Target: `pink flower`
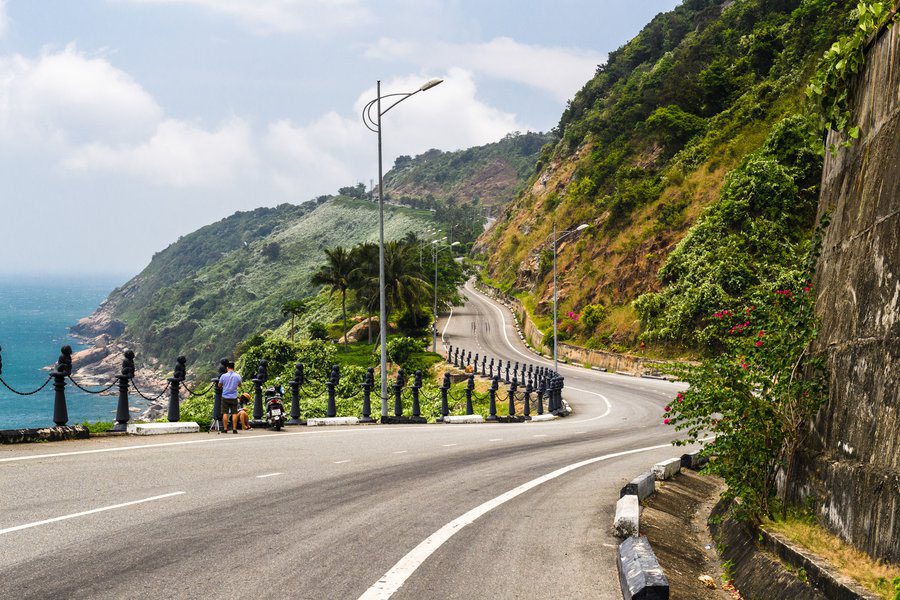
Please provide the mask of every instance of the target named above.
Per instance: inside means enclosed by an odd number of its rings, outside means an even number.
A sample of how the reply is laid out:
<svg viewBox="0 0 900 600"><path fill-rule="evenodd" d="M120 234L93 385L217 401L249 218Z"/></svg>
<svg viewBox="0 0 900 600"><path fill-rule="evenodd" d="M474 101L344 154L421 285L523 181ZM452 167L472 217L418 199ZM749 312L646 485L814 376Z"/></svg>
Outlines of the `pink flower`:
<svg viewBox="0 0 900 600"><path fill-rule="evenodd" d="M664 424L668 424L670 423L670 419L666 418L668 419L664 419Z"/></svg>
<svg viewBox="0 0 900 600"><path fill-rule="evenodd" d="M666 406L665 409L666 412L669 412L671 410L671 406Z"/></svg>
<svg viewBox="0 0 900 600"><path fill-rule="evenodd" d="M756 348L757 347L761 347L763 343L761 340L760 340L755 343Z"/></svg>

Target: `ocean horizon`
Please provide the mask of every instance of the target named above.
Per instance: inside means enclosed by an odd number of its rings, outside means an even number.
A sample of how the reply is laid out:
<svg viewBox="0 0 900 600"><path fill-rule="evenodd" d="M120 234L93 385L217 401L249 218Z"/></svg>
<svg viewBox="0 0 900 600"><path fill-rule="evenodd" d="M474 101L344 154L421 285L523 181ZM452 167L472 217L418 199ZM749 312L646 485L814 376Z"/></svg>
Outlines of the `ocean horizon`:
<svg viewBox="0 0 900 600"><path fill-rule="evenodd" d="M69 330L78 320L91 314L113 289L127 281L128 275L88 274L84 275L34 274L0 274L0 347L2 351L2 378L11 386L21 391L30 391L40 386L47 378L49 372L45 368L55 363L63 345L68 344L76 351L87 347L70 336ZM33 396L18 396L0 384L0 429L52 426L54 394L51 384ZM115 420L116 396L91 395L79 390L69 383L66 389L69 424Z"/></svg>

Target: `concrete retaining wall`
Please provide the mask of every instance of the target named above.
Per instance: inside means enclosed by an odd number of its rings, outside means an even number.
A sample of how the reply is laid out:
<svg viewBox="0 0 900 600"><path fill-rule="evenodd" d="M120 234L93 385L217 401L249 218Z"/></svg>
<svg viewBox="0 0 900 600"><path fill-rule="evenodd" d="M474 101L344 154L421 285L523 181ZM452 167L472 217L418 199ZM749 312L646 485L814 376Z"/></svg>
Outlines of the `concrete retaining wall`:
<svg viewBox="0 0 900 600"><path fill-rule="evenodd" d="M900 404L900 176L900 67L900 26L896 25L882 32L868 50L866 64L855 87L854 104L861 130L860 139L848 148L826 156L818 214L830 213L832 221L825 236L815 282L817 312L822 322L814 350L827 358L830 396L817 418L814 432L788 489L791 500L803 504L807 497L814 497L823 523L837 535L875 557L892 562L900 562ZM829 143L840 141L831 133Z"/></svg>

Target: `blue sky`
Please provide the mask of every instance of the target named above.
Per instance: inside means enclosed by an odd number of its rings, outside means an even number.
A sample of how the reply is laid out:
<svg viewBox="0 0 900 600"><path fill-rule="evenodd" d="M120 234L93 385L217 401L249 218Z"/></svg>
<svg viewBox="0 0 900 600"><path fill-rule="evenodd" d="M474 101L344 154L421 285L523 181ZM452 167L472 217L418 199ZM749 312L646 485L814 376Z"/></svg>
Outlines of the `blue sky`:
<svg viewBox="0 0 900 600"><path fill-rule="evenodd" d="M0 272L20 271L134 274L152 255L182 235L239 210L304 200L375 176L375 140L362 126L357 113L380 77L387 92L415 89L425 79L442 76L446 82L392 112L384 130L387 165L399 154L416 154L433 147L450 150L493 141L514 130L547 130L556 124L567 99L591 76L596 65L658 13L676 6L677 0L517 1L339 0L0 0Z"/></svg>

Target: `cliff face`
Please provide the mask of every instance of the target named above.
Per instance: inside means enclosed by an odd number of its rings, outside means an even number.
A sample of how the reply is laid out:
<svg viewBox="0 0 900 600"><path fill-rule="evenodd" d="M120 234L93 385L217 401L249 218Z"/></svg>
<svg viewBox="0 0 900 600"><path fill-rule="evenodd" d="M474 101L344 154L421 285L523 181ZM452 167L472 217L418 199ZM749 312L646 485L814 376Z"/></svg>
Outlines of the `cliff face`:
<svg viewBox="0 0 900 600"><path fill-rule="evenodd" d="M900 25L883 31L867 51L867 62L855 89L855 108L863 134L854 145L826 158L819 204L819 215L828 212L832 216L817 271L817 310L822 322L816 350L827 355L830 374L830 398L817 417L811 445L802 459L798 478L789 485L794 501L815 495L823 521L838 535L876 557L893 562L900 561L900 176Z"/></svg>

